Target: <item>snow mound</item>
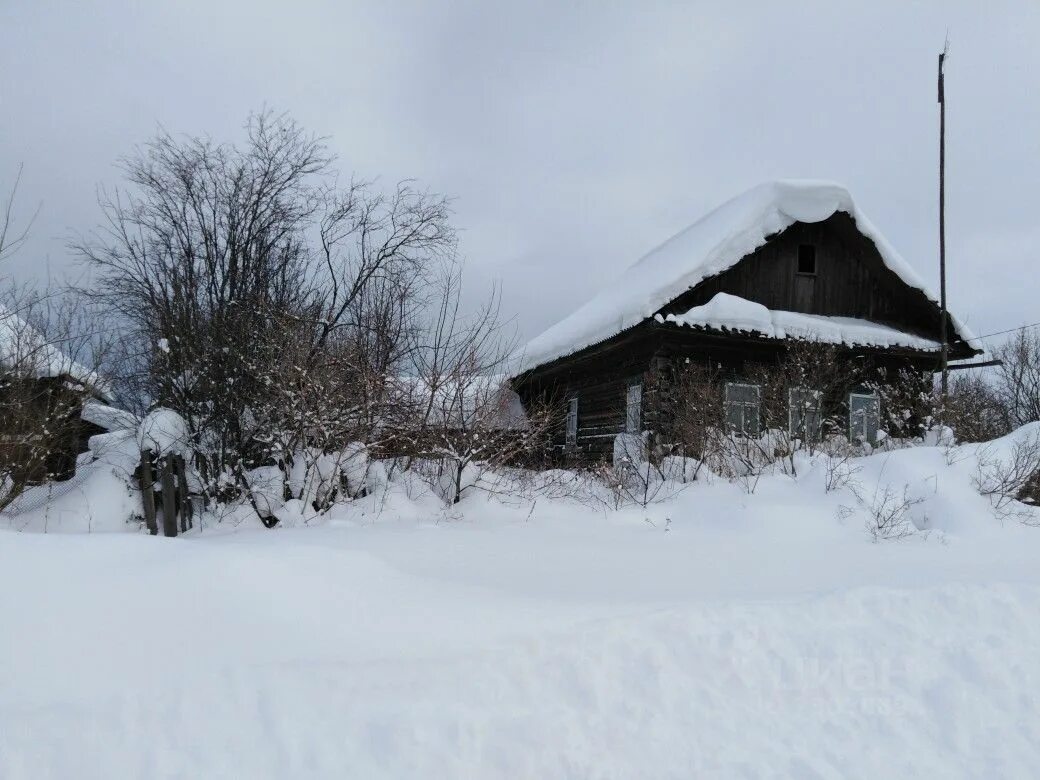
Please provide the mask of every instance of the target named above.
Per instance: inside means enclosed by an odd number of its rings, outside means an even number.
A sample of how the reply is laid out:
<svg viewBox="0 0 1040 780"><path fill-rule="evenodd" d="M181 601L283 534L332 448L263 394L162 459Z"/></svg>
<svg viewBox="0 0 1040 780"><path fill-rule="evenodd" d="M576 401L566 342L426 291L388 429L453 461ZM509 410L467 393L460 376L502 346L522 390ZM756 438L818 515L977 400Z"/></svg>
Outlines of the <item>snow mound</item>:
<svg viewBox="0 0 1040 780"><path fill-rule="evenodd" d="M854 220L859 231L874 242L886 266L908 285L921 291L935 303L938 298L857 207L847 189L832 182L808 180L783 180L765 183L737 196L647 254L578 310L528 343L525 349L513 357L518 370L528 370L610 338L654 315L661 307L707 278L722 272L765 243L769 237L799 222L821 222L837 212L845 212ZM966 340L973 337L963 323L951 316L957 335Z"/></svg>
<svg viewBox="0 0 1040 780"><path fill-rule="evenodd" d="M165 408L157 408L148 414L137 429L137 439L140 450L150 450L159 456L172 453L187 456L189 452L190 433L186 421L175 411Z"/></svg>
<svg viewBox="0 0 1040 780"><path fill-rule="evenodd" d="M348 503L336 517L314 527L196 533L176 540L139 534L80 537L0 533L0 776L7 780L134 777L361 778L747 778L1034 777L1040 761L1040 684L1035 657L1040 641L1040 529L996 522L971 484L975 444L948 451L935 447L911 448L859 459L854 477L865 504L876 504L889 482L928 502L914 521L934 520L951 533L917 534L897 544L870 544L857 517L835 510L856 501L849 489L826 490L823 458L798 474L764 478L752 494L725 480L703 480L666 502L604 514L599 505L546 498L519 504L476 492L445 514L397 489L386 506L368 498ZM280 510L285 525L307 523L306 508L295 498ZM136 438L126 432L97 437L97 444L123 442L132 460ZM992 444L1005 450L1037 431L1034 427Z"/></svg>
<svg viewBox="0 0 1040 780"><path fill-rule="evenodd" d="M66 481L49 483L29 488L0 513L0 528L33 533L66 533L133 532L139 530L140 498L132 478L139 456L133 431L120 431L92 436L88 443L90 452L81 457L74 476Z"/></svg>
<svg viewBox="0 0 1040 780"><path fill-rule="evenodd" d="M886 347L900 346L919 350L938 351L941 343L866 320L854 318L806 314L795 312L770 310L758 303L725 293L718 293L706 304L695 307L682 314L657 315L657 321L690 327L757 333L768 338L809 340L833 344Z"/></svg>

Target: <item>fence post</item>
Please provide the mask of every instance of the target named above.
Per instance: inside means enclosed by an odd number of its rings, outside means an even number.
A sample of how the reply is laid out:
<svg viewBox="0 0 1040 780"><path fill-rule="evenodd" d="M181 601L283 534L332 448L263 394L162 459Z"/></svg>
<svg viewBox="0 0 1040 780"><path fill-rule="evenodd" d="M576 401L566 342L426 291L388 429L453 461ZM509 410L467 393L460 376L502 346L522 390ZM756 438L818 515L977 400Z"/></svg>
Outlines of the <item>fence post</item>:
<svg viewBox="0 0 1040 780"><path fill-rule="evenodd" d="M144 514L148 530L151 535L158 535L158 530L154 489L154 482L155 478L153 454L147 450L141 450L139 478Z"/></svg>
<svg viewBox="0 0 1040 780"><path fill-rule="evenodd" d="M193 506L190 499L184 457L178 454L175 458L175 465L177 481L177 492L178 504L180 512L180 531L184 532L193 527Z"/></svg>
<svg viewBox="0 0 1040 780"><path fill-rule="evenodd" d="M160 461L161 475L160 479L163 508L163 532L166 537L175 537L178 531L177 524L174 473L174 455L170 454Z"/></svg>

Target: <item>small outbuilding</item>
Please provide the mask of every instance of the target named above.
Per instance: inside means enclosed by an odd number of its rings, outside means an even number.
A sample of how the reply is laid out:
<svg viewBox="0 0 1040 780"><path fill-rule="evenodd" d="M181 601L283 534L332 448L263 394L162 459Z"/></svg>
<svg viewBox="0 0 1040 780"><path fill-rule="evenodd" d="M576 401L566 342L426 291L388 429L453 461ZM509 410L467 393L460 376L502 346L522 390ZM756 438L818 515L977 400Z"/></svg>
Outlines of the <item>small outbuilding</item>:
<svg viewBox="0 0 1040 780"><path fill-rule="evenodd" d="M84 405L90 400L108 402L109 395L100 376L64 354L60 344L54 343L19 315L0 306L0 472L15 485L22 486L69 479L75 474L78 455L87 451L87 439L106 430L103 426L83 416Z"/></svg>

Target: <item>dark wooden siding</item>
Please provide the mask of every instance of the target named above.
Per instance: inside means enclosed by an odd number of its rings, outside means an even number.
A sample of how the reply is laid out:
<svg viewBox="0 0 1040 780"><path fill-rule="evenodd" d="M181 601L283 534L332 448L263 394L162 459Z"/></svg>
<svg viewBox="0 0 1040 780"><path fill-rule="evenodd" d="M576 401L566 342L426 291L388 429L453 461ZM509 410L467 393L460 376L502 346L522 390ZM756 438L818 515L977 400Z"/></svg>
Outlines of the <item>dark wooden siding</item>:
<svg viewBox="0 0 1040 780"><path fill-rule="evenodd" d="M907 285L883 263L875 244L859 232L850 216L839 211L826 220L816 223L796 223L777 235L729 269L705 280L664 307L662 313L680 313L707 302L720 291L760 303L770 309L866 319L930 338L939 340L939 309L923 292ZM798 249L803 243L815 247L816 275L809 276L798 273Z"/></svg>
<svg viewBox="0 0 1040 780"><path fill-rule="evenodd" d="M679 313L707 302L720 291L733 294L773 309L871 320L932 339L939 340L939 309L920 291L908 286L884 265L875 244L860 233L849 215L838 213L821 223L795 223L729 269L705 280L664 307L662 313ZM577 446L566 452L562 426L554 442L555 452L566 453L565 461L583 463L611 459L614 437L625 430L625 392L632 381L644 384L642 428L656 430L661 399L670 389L662 383L675 361L711 362L729 376L740 377L750 364L774 363L783 355L784 342L744 334L711 332L656 323L652 318L597 345L539 367L514 379L514 385L526 406L550 398L564 410L569 397L579 398ZM938 370L938 354L904 349L858 349L847 349L847 359L882 366L908 365L925 372ZM798 274L799 245L814 246L815 275ZM974 351L964 342L953 343L951 357L970 357Z"/></svg>
<svg viewBox="0 0 1040 780"><path fill-rule="evenodd" d="M724 378L741 379L756 365L774 365L783 358L784 341L744 335L714 333L645 321L616 339L585 351L579 356L557 362L552 370L540 369L516 378L513 383L526 407L552 398L563 414L568 398L579 398L577 445L571 448L565 448L565 433L562 425L553 441L554 451L562 462L575 465L611 461L614 437L625 430L626 390L633 381L643 385L642 428L658 432L666 422L660 415L672 390L668 383L671 367L686 361L709 365L720 370ZM844 358L863 367L912 367L923 372L934 370L934 355L894 349L848 349Z"/></svg>
<svg viewBox="0 0 1040 780"><path fill-rule="evenodd" d="M578 419L577 442L573 448L565 449L565 432L562 425L554 438L553 445L568 461L592 462L599 460L611 460L614 437L625 430L627 390L632 383L643 384L653 358L653 331L650 327L642 326L632 330L622 339L586 353L581 359L560 362L556 370L538 372L519 379L513 383L527 408L549 399L564 412L569 398L578 397Z"/></svg>

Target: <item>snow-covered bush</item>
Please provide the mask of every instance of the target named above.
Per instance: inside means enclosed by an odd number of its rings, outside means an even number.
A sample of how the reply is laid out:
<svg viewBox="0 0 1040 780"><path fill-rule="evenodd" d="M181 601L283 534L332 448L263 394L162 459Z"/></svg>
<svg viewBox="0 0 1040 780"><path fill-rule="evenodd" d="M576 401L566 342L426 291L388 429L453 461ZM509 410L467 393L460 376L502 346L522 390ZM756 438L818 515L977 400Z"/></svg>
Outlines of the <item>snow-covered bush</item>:
<svg viewBox="0 0 1040 780"><path fill-rule="evenodd" d="M880 485L871 495L865 495L857 490L853 490L865 515L865 528L875 542L902 539L912 534L915 528L925 528L928 518L915 514L919 507L925 503L925 499L915 494L910 485L904 485L899 489L890 484Z"/></svg>
<svg viewBox="0 0 1040 780"><path fill-rule="evenodd" d="M703 474L707 473L702 460L690 457L674 456L666 456L661 459L660 471L665 480L681 483L690 483L695 481Z"/></svg>
<svg viewBox="0 0 1040 780"><path fill-rule="evenodd" d="M861 446L853 445L844 434L832 434L821 441L820 452L824 460L825 486L825 491L829 493L855 484L855 477L860 468L854 460L863 454Z"/></svg>
<svg viewBox="0 0 1040 780"><path fill-rule="evenodd" d="M325 460L309 455L311 447L327 455L355 440L373 444L377 429L389 415L387 381L403 373L410 351L426 343L422 327L439 298L429 284L440 268L455 266L455 240L446 200L404 182L384 193L368 183L335 176L334 161L324 142L284 115L265 112L250 118L243 145L221 144L206 138L183 138L162 132L123 161L128 187L122 197L102 200L107 225L78 248L92 270L92 299L118 324L128 354L119 376L126 399L148 399L178 413L190 429L195 464L210 498L231 503L248 499L247 471L282 462L288 479L300 479L296 457L303 454L305 499L327 500Z"/></svg>
<svg viewBox="0 0 1040 780"><path fill-rule="evenodd" d="M335 459L346 494L349 498L356 498L366 493L369 489L369 477L373 476L375 484L371 487L376 488L385 483L385 470L382 474L382 480L378 474L370 474L373 465L368 448L362 442L351 442L338 454Z"/></svg>
<svg viewBox="0 0 1040 780"><path fill-rule="evenodd" d="M151 452L158 457L173 454L190 457L192 452L192 437L188 424L181 415L171 409L159 407L153 410L146 415L137 428L137 442L139 450Z"/></svg>
<svg viewBox="0 0 1040 780"><path fill-rule="evenodd" d="M965 442L986 442L1010 433L1010 422L1008 413L995 387L980 374L968 372L958 372L951 376L945 406L940 415L944 422L954 430L957 440Z"/></svg>
<svg viewBox="0 0 1040 780"><path fill-rule="evenodd" d="M1032 423L999 440L979 446L976 454L977 462L974 484L979 492L990 499L995 513L1000 519L1017 518L1031 524L1036 522L1035 513L1026 509L1037 501L1037 487L1040 483L1040 423Z"/></svg>
<svg viewBox="0 0 1040 780"><path fill-rule="evenodd" d="M1000 363L994 370L992 382L999 405L1007 419L1007 430L1011 430L1033 422L1040 421L1040 329L1028 328L1016 333L993 352Z"/></svg>
<svg viewBox="0 0 1040 780"><path fill-rule="evenodd" d="M644 507L661 497L665 481L664 475L657 464L653 463L650 457L645 437L639 434L622 433L614 437L612 463L608 466L603 466L599 471L599 477L611 492L611 502L616 508L626 504L636 504Z"/></svg>

